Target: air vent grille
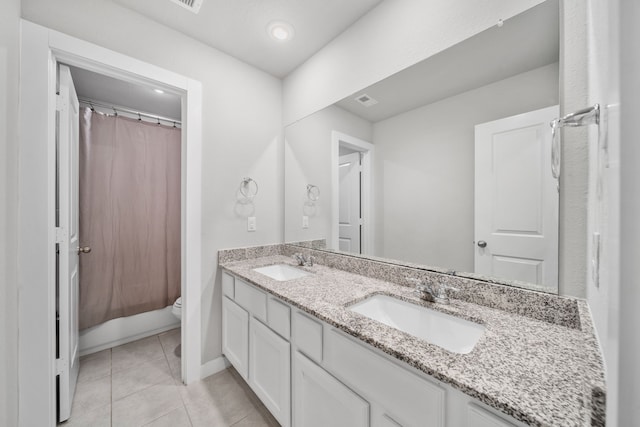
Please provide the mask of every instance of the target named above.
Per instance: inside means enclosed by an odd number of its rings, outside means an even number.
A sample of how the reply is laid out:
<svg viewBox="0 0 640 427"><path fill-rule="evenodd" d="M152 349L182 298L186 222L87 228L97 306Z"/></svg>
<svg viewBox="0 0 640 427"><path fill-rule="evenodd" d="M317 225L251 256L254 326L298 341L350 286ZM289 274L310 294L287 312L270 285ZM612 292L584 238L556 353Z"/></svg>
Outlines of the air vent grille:
<svg viewBox="0 0 640 427"><path fill-rule="evenodd" d="M203 0L170 0L170 1L183 7L189 10L194 13L199 13Z"/></svg>
<svg viewBox="0 0 640 427"><path fill-rule="evenodd" d="M378 101L366 94L362 94L355 98L356 101L366 107L369 107L374 105L378 103Z"/></svg>

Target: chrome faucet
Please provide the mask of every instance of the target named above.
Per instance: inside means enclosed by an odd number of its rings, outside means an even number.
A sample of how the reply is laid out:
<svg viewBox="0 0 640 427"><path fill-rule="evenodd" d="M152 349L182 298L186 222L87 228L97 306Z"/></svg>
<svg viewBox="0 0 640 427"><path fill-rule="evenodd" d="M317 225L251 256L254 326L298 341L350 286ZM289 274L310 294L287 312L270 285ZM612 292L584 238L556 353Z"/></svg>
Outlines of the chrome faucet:
<svg viewBox="0 0 640 427"><path fill-rule="evenodd" d="M302 253L297 253L293 255L293 257L297 262L299 267L300 266L306 266L313 267L314 263L314 257L310 255L307 259Z"/></svg>
<svg viewBox="0 0 640 427"><path fill-rule="evenodd" d="M428 283L424 280L417 279L406 276L406 280L412 283L415 283L415 288L414 293L422 299L428 301L443 304L449 304L450 302L447 292L448 290L456 292L460 290L456 288L445 284L436 283L438 284Z"/></svg>

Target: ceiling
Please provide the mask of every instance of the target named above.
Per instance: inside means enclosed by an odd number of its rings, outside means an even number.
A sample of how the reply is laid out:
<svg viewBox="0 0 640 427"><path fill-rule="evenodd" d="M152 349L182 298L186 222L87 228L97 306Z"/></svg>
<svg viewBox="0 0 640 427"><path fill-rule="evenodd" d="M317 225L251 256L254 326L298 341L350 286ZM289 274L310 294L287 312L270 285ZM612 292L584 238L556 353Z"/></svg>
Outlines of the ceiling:
<svg viewBox="0 0 640 427"><path fill-rule="evenodd" d="M75 67L70 67L75 88L79 97L117 106L172 119L179 121L181 117L181 97L165 92L161 94L155 92L152 87L134 84Z"/></svg>
<svg viewBox="0 0 640 427"><path fill-rule="evenodd" d="M376 122L419 107L546 65L559 61L559 0L549 0L505 21L502 27L495 26L448 49L348 97L336 103L341 107L371 122ZM367 108L354 100L364 93L379 102Z"/></svg>
<svg viewBox="0 0 640 427"><path fill-rule="evenodd" d="M373 8L383 0L204 0L198 15L168 0L111 0L127 8L138 12L164 25L176 30L252 65L277 77L284 77ZM283 21L293 26L295 31L293 39L283 42L275 40L267 33L268 24L274 21Z"/></svg>

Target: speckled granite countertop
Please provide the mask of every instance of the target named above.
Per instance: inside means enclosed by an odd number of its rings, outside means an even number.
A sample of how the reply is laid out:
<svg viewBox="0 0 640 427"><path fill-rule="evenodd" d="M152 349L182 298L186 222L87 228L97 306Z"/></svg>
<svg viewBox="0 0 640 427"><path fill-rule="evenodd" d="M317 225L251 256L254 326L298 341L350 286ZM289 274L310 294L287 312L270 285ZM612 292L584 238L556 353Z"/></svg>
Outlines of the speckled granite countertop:
<svg viewBox="0 0 640 427"><path fill-rule="evenodd" d="M454 299L449 306L420 301L414 296L411 288L318 265L302 268L314 274L298 279L279 282L251 270L257 267L280 263L295 265L290 257L278 255L245 260L220 263L223 268L292 305L312 315L459 390L527 424L541 426L572 426L601 425L600 418L604 403L604 374L589 312L585 302L579 301L581 329L573 329ZM456 354L351 311L346 307L375 293L386 294L484 324L487 330L470 354Z"/></svg>

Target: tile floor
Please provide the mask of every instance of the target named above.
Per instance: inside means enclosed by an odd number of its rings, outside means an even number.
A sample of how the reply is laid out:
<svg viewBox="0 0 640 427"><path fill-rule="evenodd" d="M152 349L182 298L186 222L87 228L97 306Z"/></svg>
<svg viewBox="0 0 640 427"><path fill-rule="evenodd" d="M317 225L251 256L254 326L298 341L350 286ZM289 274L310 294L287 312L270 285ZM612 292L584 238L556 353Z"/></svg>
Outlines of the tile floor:
<svg viewBox="0 0 640 427"><path fill-rule="evenodd" d="M137 427L141 426L168 427L232 426L237 427L273 427L279 425L233 368L228 369L188 386L183 385L180 379L180 358L175 354L180 341L180 328L90 355L81 358L79 377L70 420L58 426L67 427Z"/></svg>

